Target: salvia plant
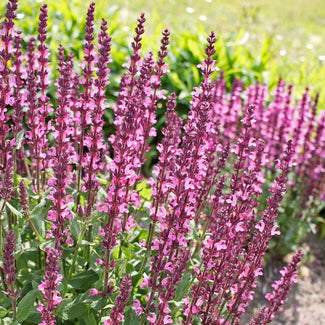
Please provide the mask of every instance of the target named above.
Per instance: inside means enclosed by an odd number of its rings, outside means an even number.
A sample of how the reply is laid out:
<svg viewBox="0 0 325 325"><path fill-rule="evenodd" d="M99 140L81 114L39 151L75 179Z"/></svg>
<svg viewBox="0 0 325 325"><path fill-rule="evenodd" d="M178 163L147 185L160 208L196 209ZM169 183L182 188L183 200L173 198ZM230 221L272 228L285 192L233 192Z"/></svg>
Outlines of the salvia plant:
<svg viewBox="0 0 325 325"><path fill-rule="evenodd" d="M245 90L239 80L234 81L232 92L227 94L222 74L216 80L215 35L212 31L207 39L206 57L200 65L201 83L193 89L188 115L186 121L177 114L177 96L162 89L162 80L169 71L166 62L170 34L167 29L163 31L158 55L141 53L145 19L144 13L139 17L132 46L132 54L123 68L116 102L108 106L111 39L106 21L102 20L98 36L94 34L94 3L90 4L86 18L84 54L80 64L61 44L56 53L50 53L47 46L47 5L41 5L37 37L24 40L14 24L17 0L9 0L5 16L1 22L0 75L0 203L1 291L0 295L2 324L106 324L239 324L253 298L258 279L263 273L263 262L271 240L281 232L277 221L280 212L292 208L295 220L305 219L309 211L314 211L324 196L324 172L325 114L318 118L316 114L317 99L311 99L308 88L299 102L292 99L292 87L280 80L275 93L270 95L265 85L253 85ZM274 290L265 296L269 303L255 313L249 324L266 324L271 322L296 279L297 270L302 254L299 249L272 286ZM155 148L159 154L150 176L144 174L142 168L146 161L152 139L157 137L156 112L158 106L165 107L165 124L161 131L162 136ZM108 125L103 116L108 109L114 113L114 133L106 137L103 131ZM50 63L54 54L58 58L57 72L53 73ZM49 97L50 85L56 88L55 98ZM280 206L286 192L290 192L284 206ZM292 199L297 208L290 207Z"/></svg>

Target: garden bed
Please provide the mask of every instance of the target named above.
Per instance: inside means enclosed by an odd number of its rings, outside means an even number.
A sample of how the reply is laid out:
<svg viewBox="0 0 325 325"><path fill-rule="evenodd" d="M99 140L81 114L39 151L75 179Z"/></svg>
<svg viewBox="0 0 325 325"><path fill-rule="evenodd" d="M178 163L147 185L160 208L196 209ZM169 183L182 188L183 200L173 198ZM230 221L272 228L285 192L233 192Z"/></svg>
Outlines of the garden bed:
<svg viewBox="0 0 325 325"><path fill-rule="evenodd" d="M274 325L300 325L323 324L325 317L325 252L325 247L323 242L319 241L318 237L314 235L310 235L303 245L305 255L309 256L309 261L300 266L298 281L293 287L285 303L282 308L282 312L277 315L272 323ZM265 273L259 284L255 299L250 307L250 311L240 324L247 324L250 320L249 315L252 315L259 306L268 304L264 296L270 290L270 286L274 279L278 278L278 272L286 263L281 260L273 258L267 264L265 268Z"/></svg>

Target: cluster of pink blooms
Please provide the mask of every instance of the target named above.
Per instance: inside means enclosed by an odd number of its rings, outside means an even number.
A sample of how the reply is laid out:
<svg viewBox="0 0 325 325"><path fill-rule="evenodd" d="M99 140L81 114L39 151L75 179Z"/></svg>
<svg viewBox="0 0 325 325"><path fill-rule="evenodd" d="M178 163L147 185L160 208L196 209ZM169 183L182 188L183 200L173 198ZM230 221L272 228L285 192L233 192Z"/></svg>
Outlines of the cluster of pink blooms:
<svg viewBox="0 0 325 325"><path fill-rule="evenodd" d="M266 86L258 84L252 85L245 90L239 80L234 81L231 93L227 93L222 73L216 83L215 114L220 117L220 128L225 141L233 141L239 132L240 125L238 121L249 105L255 105L253 135L256 139L261 139L265 142L263 151L269 159L262 165L274 171L274 160L283 158L286 144L289 139L293 139L293 160L296 164L292 178L289 184L292 191L301 196L301 215L306 206L308 200L309 207L319 199L324 199L325 195L324 179L325 175L324 162L325 128L325 114L316 115L319 94L313 99L310 94L310 87L306 88L300 100L296 102L293 96L293 85L287 87L284 81L280 79L274 92L270 94ZM243 104L241 96L245 98Z"/></svg>
<svg viewBox="0 0 325 325"><path fill-rule="evenodd" d="M199 67L203 81L193 91L186 123L176 114L177 96L161 89L162 79L168 71L166 61L169 31L163 30L160 49L156 61L152 52L142 57L141 51L145 20L143 13L138 20L130 58L121 77L117 102L113 105L115 133L104 139L104 112L108 107L105 94L108 84L111 43L106 20L102 20L97 47L95 46L94 23L95 3L90 4L86 19L84 57L78 73L73 54L67 54L62 44L58 49L58 77L56 81L56 102L52 104L48 92L50 69L50 54L46 45L47 21L47 6L42 4L37 39L31 38L23 55L21 33L13 29L17 0L9 0L5 18L0 25L0 168L1 196L0 219L7 201L16 195L36 237L40 236L29 217L29 202L24 181L15 190L12 178L17 174L31 180L30 189L40 199L46 195L51 204L47 217L48 224L46 237L54 243L45 249L46 256L43 282L37 287L42 294L38 309L43 325L57 324L55 312L64 297L57 285L63 278L61 271L62 252L66 245L76 245L69 226L75 217L88 227L94 212L102 212L97 240L102 245L97 264L103 268L102 286L90 289L90 295L108 299L115 295L114 306L110 308L104 324L122 324L126 307L134 309L142 324L219 324L238 324L254 295L258 279L263 273L263 261L270 240L280 233L276 220L281 202L288 186L301 198L301 210L305 211L324 197L324 177L325 113L317 119L316 108L318 99L312 99L307 88L297 105L292 98L292 85L287 88L281 79L274 94L270 96L265 85L253 85L244 90L240 80L235 80L231 92L227 93L223 74L214 82L216 63L214 59L216 36L212 31L207 39L206 57ZM270 305L261 309L251 321L252 325L269 323L285 299L292 283L296 281L297 267L302 255L298 250L291 264L281 272L282 278L273 284L274 291L266 296ZM147 229L148 236L141 243L141 255L135 269L142 277L132 288L133 274L123 274L122 278L116 278L117 261L112 249L124 245L127 233L137 234L140 227ZM145 202L137 188L145 179L140 170L150 149L148 139L156 136L156 110L159 102L166 105L166 122L162 132L163 137L157 148L159 159L145 185L150 189L151 202ZM15 304L19 293L14 288L15 275L14 258L14 233L10 228L6 234L3 272L7 272L6 291ZM191 276L181 300L175 294L185 273ZM271 183L265 209L260 207L267 177ZM139 210L148 212L148 221L135 218ZM98 175L107 178L103 185L99 180ZM1 231L11 224L0 224ZM70 267L75 272L75 260Z"/></svg>

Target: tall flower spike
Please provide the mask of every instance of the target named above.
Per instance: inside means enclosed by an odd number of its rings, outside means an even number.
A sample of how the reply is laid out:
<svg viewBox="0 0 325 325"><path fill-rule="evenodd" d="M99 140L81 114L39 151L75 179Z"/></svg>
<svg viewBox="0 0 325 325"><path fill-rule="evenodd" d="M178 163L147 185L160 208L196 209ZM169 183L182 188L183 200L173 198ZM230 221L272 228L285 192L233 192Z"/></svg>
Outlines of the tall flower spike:
<svg viewBox="0 0 325 325"><path fill-rule="evenodd" d="M140 71L140 75L138 79L138 86L135 92L135 96L144 98L139 102L142 103L143 111L139 115L139 128L143 130L143 135L139 158L142 165L145 161L145 153L149 151L150 147L147 142L149 136L156 136L156 129L152 126L156 124L156 105L158 101L164 97L165 90L158 90L161 86L161 79L167 71L167 65L164 60L168 53L167 48L169 41L169 32L167 29L163 31L163 37L161 40L161 46L158 52L158 60L154 67L154 75L151 77L153 63L150 51L141 66ZM153 89L153 93L149 96L147 105L144 100L146 98L148 93L152 92L149 88ZM139 176L140 170L138 167L137 173Z"/></svg>
<svg viewBox="0 0 325 325"><path fill-rule="evenodd" d="M56 320L54 312L60 304L62 300L59 292L57 288L58 283L62 281L62 275L57 272L61 269L57 266L62 253L61 251L53 248L46 247L45 251L47 255L46 260L44 279L38 287L38 290L42 292L42 298L44 303L39 303L39 307L37 309L41 314L41 318L42 322L38 325L56 325Z"/></svg>
<svg viewBox="0 0 325 325"><path fill-rule="evenodd" d="M238 321L249 302L253 297L253 291L252 289L256 287L256 280L258 276L262 275L263 258L266 253L270 239L279 234L278 226L274 224L279 213L278 208L280 205L286 190L287 175L292 164L293 144L291 140L287 144L286 156L278 164L278 166L281 170L281 175L277 176L269 191L271 192L271 197L267 199L268 206L262 213L261 218L255 226L255 229L252 240L248 243L248 253L242 266L239 278L241 281L240 287L236 291L231 300L227 303L228 315L225 320L226 321L234 315Z"/></svg>
<svg viewBox="0 0 325 325"><path fill-rule="evenodd" d="M292 101L291 94L292 96L293 86L289 84L287 92L285 96L285 103L282 114L282 118L279 127L278 140L276 154L275 158L278 159L283 156L285 142L289 140L288 136L290 131L292 120L291 122L290 106Z"/></svg>
<svg viewBox="0 0 325 325"><path fill-rule="evenodd" d="M26 102L28 109L26 112L27 119L26 123L29 129L26 134L28 141L30 156L33 166L33 179L37 194L40 194L41 190L40 175L40 164L42 157L41 151L43 145L42 141L45 135L43 129L41 119L40 109L38 104L37 97L38 86L37 79L35 74L36 66L35 43L35 39L31 38L27 46L27 62L28 66L27 73L27 95Z"/></svg>
<svg viewBox="0 0 325 325"><path fill-rule="evenodd" d="M47 38L47 19L48 15L47 10L47 5L43 4L40 9L39 21L38 36L38 40L40 43L38 47L38 55L37 59L38 63L38 87L40 90L40 97L38 98L38 102L39 106L38 113L40 115L39 126L39 158L37 161L37 173L39 178L39 190L44 189L45 183L45 170L48 166L48 162L45 158L47 149L49 145L47 138L47 134L51 128L49 123L47 121L48 114L52 111L51 104L49 104L50 98L46 95L46 91L48 87L49 83L48 77L49 71L49 52L47 47L45 43Z"/></svg>
<svg viewBox="0 0 325 325"><path fill-rule="evenodd" d="M109 139L111 143L114 153L114 158L110 167L111 173L111 180L106 201L97 208L108 214L108 221L103 227L99 234L103 237L102 245L105 249L105 258L98 261L105 267L105 276L103 288L103 294L106 295L108 291L108 273L110 268L115 266L115 261L110 260L111 250L116 244L116 237L122 226L120 218L124 213L126 217L128 213L128 205L131 200L130 191L130 187L133 186L137 178L136 171L141 165L138 158L139 154L136 149L138 147L138 143L135 138L137 131L134 126L135 115L133 115L134 111L139 115L138 108L134 103L139 103L143 99L134 96L137 81L134 77L138 71L142 35L144 31L144 13L138 20L138 24L136 28L136 35L132 43L133 53L128 67L129 75L126 73L122 76L120 84L120 90L117 103L114 107L115 113L114 125L116 130L115 135L111 135Z"/></svg>
<svg viewBox="0 0 325 325"><path fill-rule="evenodd" d="M293 149L295 153L295 157L296 159L299 152L302 145L302 141L304 140L304 129L306 126L307 116L309 112L310 108L311 100L309 93L309 87L307 87L304 92L302 96L302 98L299 102L297 106L297 109L299 109L299 114L296 121L295 122L292 139L293 139Z"/></svg>
<svg viewBox="0 0 325 325"><path fill-rule="evenodd" d="M49 56L49 52L47 47L45 43L47 38L46 33L47 35L47 20L48 16L47 9L47 5L43 4L40 9L38 35L37 39L40 43L38 49L39 54L37 60L38 58L38 65L39 87L41 91L41 97L39 98L39 102L41 105L41 112L44 116L42 117L46 118L47 109L47 105L50 99L46 95L46 91L49 84L48 75L48 67L49 63L48 60Z"/></svg>
<svg viewBox="0 0 325 325"><path fill-rule="evenodd" d="M29 204L28 199L27 193L26 186L23 180L22 180L19 185L19 191L20 201L20 205L22 206L24 213L24 215L28 221L32 229L40 242L42 242L42 238L34 225L32 220L30 216Z"/></svg>
<svg viewBox="0 0 325 325"><path fill-rule="evenodd" d="M280 280L276 281L272 284L273 292L266 294L265 298L269 301L269 307L263 307L255 316L251 321L249 325L264 325L270 323L273 319L275 314L286 299L292 284L297 282L297 273L298 265L303 255L301 250L298 250L294 256L291 263L279 272L282 276Z"/></svg>
<svg viewBox="0 0 325 325"><path fill-rule="evenodd" d="M69 177L69 171L70 165L69 161L72 156L72 145L70 141L70 136L71 132L70 127L70 116L68 111L69 95L72 83L71 76L71 72L73 64L71 54L65 62L64 60L64 48L60 45L58 54L59 62L59 70L60 76L58 82L57 100L58 104L56 112L56 122L54 126L55 147L52 147L52 150L48 152L51 167L53 168L54 174L48 182L48 186L52 188L48 197L53 203L46 219L51 222L51 229L48 230L47 237L55 239L55 248L59 249L62 244L66 243L71 244L72 240L65 224L68 219L72 219L71 213L67 206L69 199L65 190L71 181Z"/></svg>
<svg viewBox="0 0 325 325"><path fill-rule="evenodd" d="M29 204L28 199L26 187L25 182L22 180L19 185L20 203L24 211L26 217L29 213L29 209L28 204Z"/></svg>
<svg viewBox="0 0 325 325"><path fill-rule="evenodd" d="M36 191L39 195L40 191L39 165L40 161L40 134L41 136L40 127L40 118L38 109L37 98L37 85L35 76L34 71L28 71L27 88L27 101L28 109L26 112L27 119L26 123L30 130L26 134L26 138L28 139L28 143L30 152L30 159L33 165L33 176L36 181Z"/></svg>
<svg viewBox="0 0 325 325"><path fill-rule="evenodd" d="M12 54L13 50L12 46L14 23L13 19L17 17L16 16L17 4L18 0L11 0L7 2L6 8L5 19L2 21L0 33L1 37L0 52L1 63L0 76L1 76L0 81L0 150L0 170L5 167L6 161L6 157L7 145L5 139L9 131L9 127L5 124L9 120L9 116L7 112L7 105L12 105L14 99L12 97L13 93L13 89L14 79L10 77L10 62L12 59Z"/></svg>
<svg viewBox="0 0 325 325"><path fill-rule="evenodd" d="M72 240L66 226L67 219L72 219L71 213L67 206L69 199L66 193L66 188L70 182L69 175L69 162L72 151L72 145L70 141L70 118L68 110L69 100L69 96L72 83L71 73L73 65L71 53L65 62L64 48L60 44L58 56L60 76L57 83L57 100L58 106L55 113L56 117L56 122L54 127L55 147L47 152L50 159L50 166L53 168L54 174L48 182L48 186L52 188L48 197L53 203L47 215L47 220L51 222L51 229L48 230L47 237L55 240L54 248L45 248L47 253L44 279L38 288L43 294L42 298L44 303L40 303L37 310L41 313L42 325L56 325L56 320L53 314L62 300L56 286L62 279L62 275L58 273L60 269L58 265L62 253L61 246L65 243L72 244Z"/></svg>
<svg viewBox="0 0 325 325"><path fill-rule="evenodd" d="M13 96L14 100L12 117L13 123L12 128L12 132L16 140L19 132L24 132L23 123L24 115L23 108L25 105L25 99L22 90L25 86L26 72L23 66L22 62L23 58L22 47L21 31L17 31L13 39L14 47L13 74L15 81L15 86L13 92ZM24 175L26 169L24 160L27 154L24 151L23 144L19 149L13 148L14 174ZM22 145L24 142L22 140Z"/></svg>
<svg viewBox="0 0 325 325"><path fill-rule="evenodd" d="M35 45L35 38L33 37L31 37L28 42L27 45L27 53L26 57L27 63L27 67L28 73L30 72L34 72L36 68L36 64Z"/></svg>
<svg viewBox="0 0 325 325"><path fill-rule="evenodd" d="M5 165L4 172L3 170L0 174L0 189L1 187L0 194L1 201L0 214L0 249L2 246L2 237L3 223L2 219L4 211L6 207L6 202L7 202L13 197L14 193L13 172L13 163L11 155L9 153L5 152L3 156ZM0 250L0 256L1 254L1 248Z"/></svg>
<svg viewBox="0 0 325 325"><path fill-rule="evenodd" d="M128 275L124 277L123 277L122 281L121 281L119 293L117 297L114 302L114 306L111 311L110 315L110 319L105 322L104 325L117 325L121 324L124 319L124 315L123 314L127 303L129 299L130 293L132 288L131 285L131 277L132 276Z"/></svg>
<svg viewBox="0 0 325 325"><path fill-rule="evenodd" d="M295 173L297 174L298 178L303 178L304 174L304 172L303 168L304 168L306 164L304 164L305 160L310 161L308 160L312 159L314 147L312 143L312 138L316 122L315 120L317 107L319 98L319 93L317 93L312 107L310 116L306 130L305 135L304 133L303 146L302 144L303 149L302 153L297 157L297 168Z"/></svg>
<svg viewBox="0 0 325 325"><path fill-rule="evenodd" d="M86 34L85 38L84 51L85 54L84 61L81 65L82 69L82 80L81 84L84 88L84 92L80 95L81 99L81 105L79 106L80 112L80 133L78 151L78 164L77 168L78 172L77 177L77 189L79 192L81 188L82 168L82 163L84 152L84 144L86 133L86 129L90 122L90 115L94 107L94 101L91 94L93 82L92 78L94 70L94 66L96 59L96 54L94 50L94 46L93 42L94 38L94 20L95 4L93 1L89 6L86 19L86 25L85 30Z"/></svg>
<svg viewBox="0 0 325 325"><path fill-rule="evenodd" d="M162 215L166 214L162 210L158 211L159 206L164 202L165 202L168 195L168 190L169 184L172 180L171 173L175 172L175 161L179 151L178 147L181 141L180 136L182 125L182 119L178 117L177 113L175 110L177 97L174 92L168 97L168 101L166 104L166 125L162 132L164 136L160 144L156 145L159 152L159 162L153 169L153 173L156 177L156 183L152 178L149 183L152 183L151 191L153 199L150 211L151 211L151 218L155 224L159 219L159 222L163 223ZM150 248L151 242L150 240L148 248Z"/></svg>
<svg viewBox="0 0 325 325"><path fill-rule="evenodd" d="M7 154L6 159L6 165L2 175L1 174L2 179L0 182L1 187L0 194L0 198L5 202L9 201L13 196L14 194L13 172L13 162L12 158L10 154ZM1 211L0 213L0 214L4 211Z"/></svg>
<svg viewBox="0 0 325 325"><path fill-rule="evenodd" d="M139 19L138 17L138 24L135 30L136 31L136 35L134 38L134 42L130 43L133 49L133 53L131 56L131 60L132 64L129 70L132 76L135 76L136 72L138 71L137 66L137 64L140 59L140 50L142 46L141 42L142 38L142 34L144 33L144 24L146 20L145 16L143 12L140 17ZM132 83L131 86L132 88Z"/></svg>
<svg viewBox="0 0 325 325"><path fill-rule="evenodd" d="M7 286L6 294L11 297L12 301L13 319L15 322L16 318L16 309L17 303L18 290L15 290L14 285L16 278L15 271L16 273L14 252L15 248L15 238L14 231L10 228L6 237L6 241L4 245L3 256L4 261L3 266L3 271L6 276L4 281Z"/></svg>
<svg viewBox="0 0 325 325"><path fill-rule="evenodd" d="M111 46L111 39L107 33L107 23L103 18L102 22L101 31L98 37L99 47L99 52L97 66L97 78L94 82L94 86L95 92L94 96L95 106L91 116L91 123L90 132L85 137L84 143L88 150L88 154L83 158L82 162L85 174L84 179L83 190L87 192L86 218L90 217L94 205L99 184L96 178L96 176L100 168L101 154L104 148L102 129L104 123L103 116L104 111L108 106L105 102L105 88L109 83L108 76L109 70L107 66L110 60L109 58Z"/></svg>
<svg viewBox="0 0 325 325"><path fill-rule="evenodd" d="M213 31L208 38L207 57L200 67L205 80L201 84L201 89L196 88L192 93L193 98L187 123L184 127L184 133L182 145L182 149L176 161L177 167L172 175L174 179L169 190L173 192L174 196L169 196L168 201L170 208L164 217L158 236L154 239L151 248L157 251L157 256L153 257L151 264L153 277L148 277L144 278L144 286L150 287L151 291L146 304L145 313L153 309L155 305L154 300L156 293L160 293L163 289L158 283L165 279L159 276L164 273L166 264L170 263L174 265L177 258L178 251L181 249L185 251L188 250L186 236L190 230L189 223L195 217L197 210L197 198L198 194L197 189L201 186L201 182L205 175L206 169L206 159L204 142L206 138L205 132L206 130L209 112L212 107L211 103L212 93L211 74L214 69L214 62L211 58L214 53L213 45L216 41Z"/></svg>
<svg viewBox="0 0 325 325"><path fill-rule="evenodd" d="M22 124L24 114L22 110L23 108L23 100L21 92L20 92L23 87L24 83L22 78L23 78L24 71L22 63L22 46L21 31L18 31L14 37L13 42L14 40L14 54L15 58L13 62L14 69L13 73L15 77L15 84L16 86L14 90L14 103L13 105L14 109L12 117L14 124L12 130L15 137L23 128Z"/></svg>

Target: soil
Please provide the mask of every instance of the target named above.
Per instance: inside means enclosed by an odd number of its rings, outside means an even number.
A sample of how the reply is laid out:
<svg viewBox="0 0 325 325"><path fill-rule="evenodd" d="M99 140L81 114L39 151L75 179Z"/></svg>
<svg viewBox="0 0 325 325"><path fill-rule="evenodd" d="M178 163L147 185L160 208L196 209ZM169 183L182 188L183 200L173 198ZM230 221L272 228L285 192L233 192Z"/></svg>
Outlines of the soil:
<svg viewBox="0 0 325 325"><path fill-rule="evenodd" d="M271 324L276 325L325 325L325 240L321 241L315 236L310 236L302 246L304 253L304 261L300 264L298 282L292 288L286 301ZM290 254L281 261L273 259L267 265L264 270L264 275L258 286L255 298L250 306L246 316L241 323L243 325L249 324L252 315L263 305L268 305L267 301L264 297L266 293L271 291L271 284L280 277L279 271L286 263L290 261Z"/></svg>

